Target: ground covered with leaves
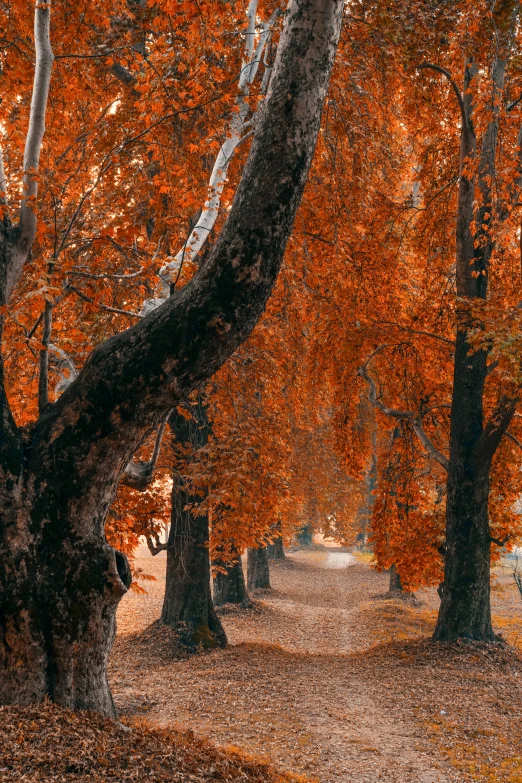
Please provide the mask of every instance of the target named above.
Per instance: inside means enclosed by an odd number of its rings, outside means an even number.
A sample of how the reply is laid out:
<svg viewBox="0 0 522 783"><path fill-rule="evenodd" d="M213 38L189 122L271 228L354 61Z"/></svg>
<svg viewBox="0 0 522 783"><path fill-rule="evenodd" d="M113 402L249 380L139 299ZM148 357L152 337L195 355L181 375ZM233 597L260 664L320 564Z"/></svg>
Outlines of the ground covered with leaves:
<svg viewBox="0 0 522 783"><path fill-rule="evenodd" d="M144 552L139 564L158 579L148 585L149 594L125 596L119 611L119 633L111 664L112 687L120 713L128 720L143 716L152 726L190 730L226 749L236 748L272 762L280 770L289 770L324 783L468 783L522 783L522 660L515 646L522 640L522 604L508 572L497 571L493 592L494 623L511 645L442 645L429 642L439 600L435 590L418 592L416 600L385 600L388 575L376 573L370 565L339 551L292 551L286 563L272 566L272 590L258 594L252 611L228 610L221 615L230 641L228 649L182 658L170 631L150 625L160 613L164 583L165 558L152 559Z"/></svg>
<svg viewBox="0 0 522 783"><path fill-rule="evenodd" d="M29 708L13 707L0 707L0 780L4 783L19 781L30 783L40 783L84 781L125 783L133 781L160 783L264 783L289 783L290 777L272 772L267 765L249 760L234 753L221 751L199 739L189 732L176 732L150 728L135 720L132 728L91 713L76 713L47 704Z"/></svg>

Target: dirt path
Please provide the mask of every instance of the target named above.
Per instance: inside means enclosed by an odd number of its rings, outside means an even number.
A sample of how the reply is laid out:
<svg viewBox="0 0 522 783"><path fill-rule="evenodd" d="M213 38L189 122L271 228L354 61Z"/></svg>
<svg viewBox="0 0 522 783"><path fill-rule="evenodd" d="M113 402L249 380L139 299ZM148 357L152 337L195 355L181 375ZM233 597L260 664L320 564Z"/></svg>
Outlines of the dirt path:
<svg viewBox="0 0 522 783"><path fill-rule="evenodd" d="M211 738L216 742L269 758L281 767L316 778L323 783L374 783L381 780L391 783L433 783L451 780L423 750L413 722L393 714L380 703L379 689L358 674L357 655L370 645L358 622L360 607L371 596L386 589L386 577L354 561L353 556L334 552L295 552L287 563L272 567L273 590L258 596L255 612L233 612L222 616L230 643L229 649L204 654L185 660L169 660L163 644L160 650L142 631L159 615L163 590L165 560L149 558L145 553L138 563L147 573L154 573L158 581L151 583L148 597L131 593L123 600L119 612L119 635L112 666L112 686L119 711L129 714L144 714L151 723L187 728Z"/></svg>

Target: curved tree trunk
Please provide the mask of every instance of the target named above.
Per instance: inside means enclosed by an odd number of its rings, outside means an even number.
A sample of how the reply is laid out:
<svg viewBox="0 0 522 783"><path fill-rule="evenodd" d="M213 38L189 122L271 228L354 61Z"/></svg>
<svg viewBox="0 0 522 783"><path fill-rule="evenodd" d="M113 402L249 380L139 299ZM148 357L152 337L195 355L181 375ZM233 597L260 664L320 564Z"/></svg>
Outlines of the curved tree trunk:
<svg viewBox="0 0 522 783"><path fill-rule="evenodd" d="M96 347L82 370L56 403L46 406L35 426L22 437L12 418L3 384L0 388L0 703L27 703L48 697L67 707L92 709L113 716L114 708L107 683L106 665L114 634L116 607L126 589L118 569L118 557L104 539L105 521L121 474L149 432L156 428L177 403L213 374L250 333L263 311L278 274L313 155L320 124L321 112L339 35L343 6L342 0L291 0L280 40L268 94L256 127L252 146L228 219L204 264L189 283L139 323ZM0 223L0 320L20 266L20 232L5 215Z"/></svg>
<svg viewBox="0 0 522 783"><path fill-rule="evenodd" d="M247 585L249 590L260 589L268 589L271 587L270 582L268 550L266 546L261 546L257 548L249 548L247 558Z"/></svg>
<svg viewBox="0 0 522 783"><path fill-rule="evenodd" d="M215 612L211 596L209 544L209 522L207 513L195 515L191 512L192 506L200 503L203 498L191 494L182 476L174 472L173 480L171 522L167 546L167 563L165 592L161 622L175 628L183 645L192 650L226 646L226 636L221 623ZM189 420L175 410L169 418L169 425L178 442L195 452L207 443L209 427L204 405L200 398L197 405L187 406L193 418Z"/></svg>
<svg viewBox="0 0 522 783"><path fill-rule="evenodd" d="M239 553L237 559L230 565L220 567L226 569L217 572L214 578L214 606L222 606L229 603L241 605L245 607L250 606L250 599L247 592L243 568ZM220 565L217 561L215 565Z"/></svg>

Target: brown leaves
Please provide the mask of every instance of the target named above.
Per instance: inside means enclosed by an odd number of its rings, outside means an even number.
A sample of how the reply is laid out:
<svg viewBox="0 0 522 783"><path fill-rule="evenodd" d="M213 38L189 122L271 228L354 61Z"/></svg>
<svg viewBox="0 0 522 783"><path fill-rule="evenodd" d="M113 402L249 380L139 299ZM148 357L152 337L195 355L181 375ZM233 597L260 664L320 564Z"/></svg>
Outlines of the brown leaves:
<svg viewBox="0 0 522 783"><path fill-rule="evenodd" d="M72 712L47 703L30 707L0 707L0 775L3 783L56 783L82 781L127 783L150 780L156 783L194 783L236 781L243 783L282 783L290 778L273 773L267 765L241 759L238 754L222 752L197 739L189 732L151 730L144 723L135 725L132 729L88 712Z"/></svg>

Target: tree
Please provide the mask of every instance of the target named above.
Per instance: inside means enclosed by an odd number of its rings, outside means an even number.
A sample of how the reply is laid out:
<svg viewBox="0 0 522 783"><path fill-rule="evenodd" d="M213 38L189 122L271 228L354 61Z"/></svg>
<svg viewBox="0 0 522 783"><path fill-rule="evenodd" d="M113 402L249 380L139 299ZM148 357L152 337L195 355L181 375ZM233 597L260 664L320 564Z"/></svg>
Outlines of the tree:
<svg viewBox="0 0 522 783"><path fill-rule="evenodd" d="M407 5L379 2L352 5L350 59L350 78L359 90L343 91L334 76L332 92L336 97L314 175L329 178L330 191L314 191L317 203L306 212L308 233L316 243L312 264L303 252L302 269L317 307L312 309L320 374L334 386L337 446L347 471L360 479L370 463L372 427L360 423L359 411L364 399L374 407L382 445L399 422L411 467L404 476L404 506L399 514L392 499L382 514L387 492L381 476L372 517L374 544L378 538L382 554L387 546L406 586L436 581L444 559L445 576L436 639L453 641L458 638L494 641L489 605L490 558L498 558L498 544L512 545L520 535L520 522L513 513L513 502L520 489L518 445L519 437L520 342L518 338L520 293L519 198L521 182L520 64L514 53L520 44L520 4L514 3L445 4L420 2ZM331 275L321 261L326 253L342 258ZM330 173L325 159L327 151L333 164ZM332 220L323 221L326 208Z"/></svg>
<svg viewBox="0 0 522 783"><path fill-rule="evenodd" d="M456 244L457 326L451 416L446 514L446 546L444 584L440 611L434 638L441 641L452 641L460 637L489 642L496 639L491 623L490 596L490 552L492 540L489 517L489 496L491 465L496 451L514 416L519 400L517 384L511 383L499 394L492 411L485 406L485 384L488 373L488 348L473 342L472 334L485 328L475 319L474 302L486 300L489 274L496 241L493 183L497 174L496 155L501 113L500 102L504 94L506 68L510 59L520 12L519 3L506 3L491 11L485 27L492 39L489 55L488 117L480 139L474 119L476 99L472 91L472 80L477 78L479 65L470 52L466 59L462 94L452 81L458 99L461 117L460 176L457 214ZM496 218L502 222L502 213L510 208L502 198ZM519 133L518 148L522 139Z"/></svg>
<svg viewBox="0 0 522 783"><path fill-rule="evenodd" d="M83 368L56 403L46 405L31 430L23 434L15 423L3 385L0 394L2 436L0 458L2 525L0 532L0 702L27 703L47 697L70 708L87 708L115 715L106 675L106 663L114 633L114 618L117 605L125 590L115 552L104 540L105 521L118 479L148 432L159 425L176 403L211 376L249 333L262 312L276 278L312 158L342 17L342 3L295 0L289 7L266 104L258 122L248 161L227 221L204 265L187 285L140 322L96 347ZM36 224L28 199L22 203L22 226L14 226L4 207L0 240L2 314L30 248L24 223ZM43 58L39 67L48 70L49 5L36 8L37 58ZM39 115L41 140L44 89L37 77L31 122ZM34 183L37 156L29 156L24 175Z"/></svg>
<svg viewBox="0 0 522 783"><path fill-rule="evenodd" d="M246 607L250 607L250 600L247 592L240 552L229 552L228 559L232 558L231 562L227 563L218 559L214 561L215 572L214 579L214 589L213 596L215 606L219 607L229 603L232 604L238 604Z"/></svg>
<svg viewBox="0 0 522 783"><path fill-rule="evenodd" d="M500 190L495 184L500 176L498 142L503 117L510 112L510 104L505 103L507 66L512 56L520 11L519 4L507 2L497 7L484 6L482 19L476 20L473 44L463 40L460 45L465 64L462 90L447 68L428 62L420 63L417 68L442 74L448 81L460 115L460 148L458 190L455 207L455 263L456 298L454 313L456 332L453 365L453 385L449 418L449 456L436 446L422 424L432 407L432 394L426 398L431 404L421 403L418 410L401 410L387 405L381 400L374 382L363 366L359 372L369 385L371 401L383 414L406 423L427 454L447 471L445 569L441 605L434 640L453 641L460 638L488 641L496 640L491 623L490 598L490 545L498 541L491 531L489 495L493 459L514 417L519 400L519 385L515 376L507 384L487 383L488 375L495 372L498 360L488 361L499 338L485 312L506 314L505 303L511 292L506 273L511 261L503 234L520 190L519 153L521 136L508 124L503 135L503 156L510 171ZM487 293L493 264L498 266L494 273L497 290ZM469 17L464 13L458 23L465 24Z"/></svg>
<svg viewBox="0 0 522 783"><path fill-rule="evenodd" d="M279 519L272 527L271 531L272 539L267 545L269 560L276 561L280 561L285 560L286 555L285 554L283 539L281 533L282 527L281 522Z"/></svg>
<svg viewBox="0 0 522 783"><path fill-rule="evenodd" d="M262 589L270 589L270 582L269 563L268 550L266 545L255 548L249 548L247 556L247 585L249 590Z"/></svg>
<svg viewBox="0 0 522 783"><path fill-rule="evenodd" d="M165 593L160 623L171 626L178 632L181 643L190 649L210 648L226 645L226 635L212 603L209 543L209 521L207 512L198 510L201 499L179 469L173 472L171 518L168 541L162 545L157 538L155 546L148 536L149 548L153 555L166 550L167 558ZM169 426L176 440L175 447L185 449L184 459L192 459L208 440L209 426L205 403L200 394L195 404L182 406L169 415Z"/></svg>

